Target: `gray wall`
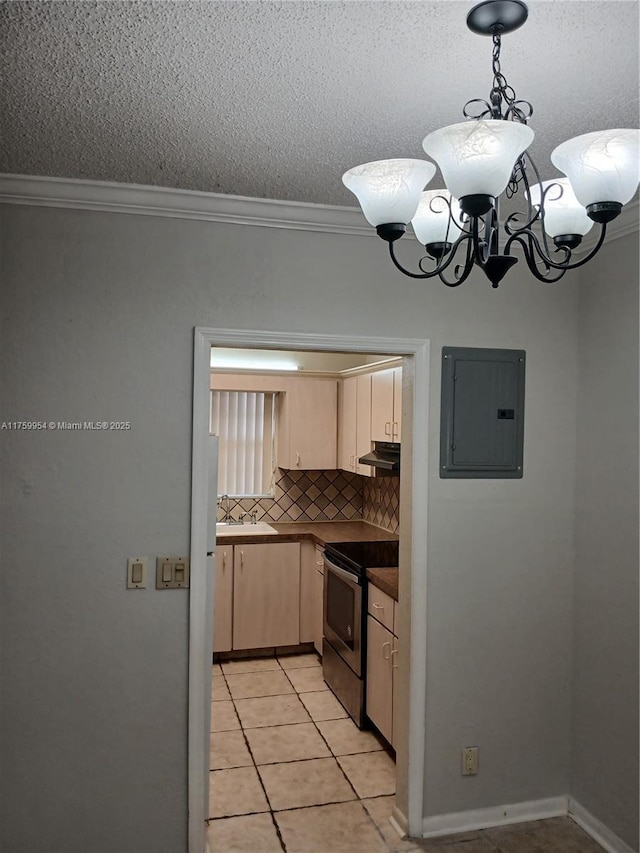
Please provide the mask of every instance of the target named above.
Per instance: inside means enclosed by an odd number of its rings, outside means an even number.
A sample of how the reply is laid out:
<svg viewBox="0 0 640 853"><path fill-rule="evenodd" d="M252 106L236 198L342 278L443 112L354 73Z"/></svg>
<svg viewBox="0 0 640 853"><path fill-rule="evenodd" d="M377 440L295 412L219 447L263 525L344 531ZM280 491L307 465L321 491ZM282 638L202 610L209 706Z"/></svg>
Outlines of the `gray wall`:
<svg viewBox="0 0 640 853"><path fill-rule="evenodd" d="M131 420L130 433L61 432L1 433L3 471L2 672L2 827L10 853L179 853L186 850L187 593L124 590L126 556L186 551L189 545L192 351L194 325L432 339L433 347L431 458L437 460L439 413L439 356L442 345L524 348L527 352L525 475L521 481L442 481L431 471L429 545L427 769L425 815L563 794L569 787L570 671L577 362L577 278L551 288L534 282L519 265L496 292L480 272L458 291L401 277L387 261L384 244L373 239L135 216L7 207L1 219L3 299L2 420ZM464 779L459 776L460 747L471 743L480 747L480 775Z"/></svg>
<svg viewBox="0 0 640 853"><path fill-rule="evenodd" d="M639 552L638 449L638 234L609 245L581 277L579 304L579 347L580 363L578 397L575 604L571 791L576 800L629 844L638 851L638 556Z"/></svg>
<svg viewBox="0 0 640 853"><path fill-rule="evenodd" d="M445 310L427 330L434 343L430 491L428 547L426 764L425 817L538 799L566 794L569 769L569 731L574 502L576 350L576 277L566 277L561 285L544 286L518 268L523 285L512 290L513 282L507 284L513 302L507 307L503 296L491 305L477 290L475 310ZM519 480L456 480L438 478L440 366L441 345L519 348L526 350L526 383L523 478ZM479 747L479 774L473 778L460 776L461 749L465 746ZM432 316L430 298L426 316Z"/></svg>

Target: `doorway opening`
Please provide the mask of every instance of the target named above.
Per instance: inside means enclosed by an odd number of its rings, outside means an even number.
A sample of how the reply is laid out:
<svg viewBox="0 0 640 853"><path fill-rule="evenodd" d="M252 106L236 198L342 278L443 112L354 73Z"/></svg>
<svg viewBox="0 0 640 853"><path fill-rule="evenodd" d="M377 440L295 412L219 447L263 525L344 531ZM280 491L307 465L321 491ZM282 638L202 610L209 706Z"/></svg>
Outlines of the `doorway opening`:
<svg viewBox="0 0 640 853"><path fill-rule="evenodd" d="M209 738L210 734L214 566L207 558L207 525L217 508L207 493L207 447L211 409L210 348L232 348L242 351L286 351L305 360L307 377L331 376L342 385L345 379L390 370L388 364L380 364L380 353L402 367L402 474L390 487L399 491L402 519L399 529L392 498L383 509L377 504L384 481L359 474L355 453L336 458L329 477L314 463L308 465L314 474L305 473L305 457L293 448L294 457L277 468L270 495L254 496L254 510L247 510L246 497L225 504L225 519L233 519L233 511L279 525L301 521L347 523L352 519L381 531L381 538L400 537L399 584L396 631L403 637L397 649L385 648L394 658L396 731L382 731L387 739L393 738L397 759L396 805L392 817L399 829L412 835L421 834L424 761L426 547L429 345L425 340L346 338L335 336L195 329L190 627L189 736L189 852L200 853L205 849L205 821L209 816ZM298 647L276 642L273 650L282 654L258 658L261 664L237 667L233 684L238 702L225 695L228 706L213 704L214 715L233 712L235 725L229 731L243 731L235 707L242 702L242 713L249 715L252 695L242 699L243 684L276 681L275 685L257 692L282 691L280 695L294 695L306 719L291 723L290 733L313 741L322 756L334 756L331 744L349 721L334 711L310 710L311 705L329 704L334 697L319 680L321 671L311 635L303 633ZM268 762L272 769L255 775L261 784L254 790L258 800L266 794L264 780L275 768L289 763L286 758ZM381 752L372 762L382 760L384 741L371 736L367 749L358 754ZM234 735L245 747L265 739L255 732L248 737ZM341 758L346 785L356 789L348 771L353 759ZM340 500L332 499L344 479L348 484ZM386 434L391 438L400 438L390 423ZM227 679L220 676L219 688L227 690ZM248 566L252 547L243 550ZM227 547L227 560L239 547ZM416 460L414 446L425 449ZM262 669L265 677L248 675ZM297 481L310 487L306 495ZM285 801L271 809L287 809ZM294 375L297 381L306 373L302 370ZM227 729L224 720L213 727ZM271 808L266 801L257 811ZM232 674L233 666L225 666L226 674ZM256 760L243 765L249 771ZM331 505L326 517L321 510Z"/></svg>

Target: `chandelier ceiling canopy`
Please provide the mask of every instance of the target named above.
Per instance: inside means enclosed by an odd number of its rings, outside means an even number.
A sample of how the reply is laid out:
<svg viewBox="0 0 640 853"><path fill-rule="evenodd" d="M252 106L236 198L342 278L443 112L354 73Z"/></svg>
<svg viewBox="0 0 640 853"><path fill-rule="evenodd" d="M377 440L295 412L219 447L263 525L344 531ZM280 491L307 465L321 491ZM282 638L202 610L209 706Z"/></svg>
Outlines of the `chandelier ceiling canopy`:
<svg viewBox="0 0 640 853"><path fill-rule="evenodd" d="M343 184L356 195L366 219L388 245L392 261L401 272L413 278L439 277L449 288L463 284L476 264L483 270L495 288L518 259L511 251L518 246L531 273L540 281L556 282L569 270L586 264L599 250L605 238L607 225L634 196L640 180L640 129L611 129L582 134L555 147L550 161L565 177L543 181L527 150L535 135L528 122L534 112L530 102L519 100L500 69L501 37L523 25L529 12L523 0L485 0L470 10L466 24L472 32L492 37L493 84L487 100L473 98L462 108L465 121L436 130L423 139L423 151L438 164L447 189L425 190L437 168L428 160L398 159L377 161L354 167L343 175ZM404 268L396 257L394 243L405 234L409 222L427 254L419 261L419 273ZM595 247L583 258L574 261L572 254L596 222L601 228ZM500 196L511 198L522 190L525 210L513 213L500 222Z"/></svg>

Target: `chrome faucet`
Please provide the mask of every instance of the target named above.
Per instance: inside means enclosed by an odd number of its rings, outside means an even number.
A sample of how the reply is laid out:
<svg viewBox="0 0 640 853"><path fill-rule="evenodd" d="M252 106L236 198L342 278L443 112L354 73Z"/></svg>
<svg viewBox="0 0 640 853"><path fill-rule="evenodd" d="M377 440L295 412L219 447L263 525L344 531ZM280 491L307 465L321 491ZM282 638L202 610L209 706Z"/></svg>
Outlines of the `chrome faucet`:
<svg viewBox="0 0 640 853"><path fill-rule="evenodd" d="M218 508L222 508L224 512L223 522L228 525L237 524L243 524L243 520L244 514L242 514L239 520L234 520L231 513L230 499L228 494L224 494L219 497L218 502Z"/></svg>

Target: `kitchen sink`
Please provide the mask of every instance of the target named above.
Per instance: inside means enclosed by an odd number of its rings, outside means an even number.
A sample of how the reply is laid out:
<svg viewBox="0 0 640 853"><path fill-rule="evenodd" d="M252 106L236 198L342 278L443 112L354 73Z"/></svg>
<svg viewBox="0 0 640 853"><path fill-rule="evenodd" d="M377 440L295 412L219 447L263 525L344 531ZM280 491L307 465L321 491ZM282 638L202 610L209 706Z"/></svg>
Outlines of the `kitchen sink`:
<svg viewBox="0 0 640 853"><path fill-rule="evenodd" d="M275 529L265 522L237 524L229 524L222 522L216 524L216 536L245 536L256 535L275 534L278 532Z"/></svg>

